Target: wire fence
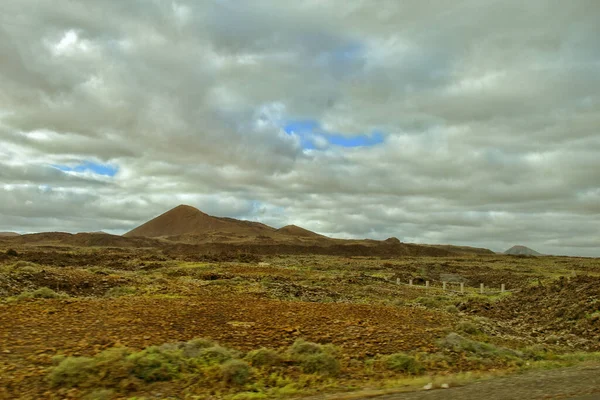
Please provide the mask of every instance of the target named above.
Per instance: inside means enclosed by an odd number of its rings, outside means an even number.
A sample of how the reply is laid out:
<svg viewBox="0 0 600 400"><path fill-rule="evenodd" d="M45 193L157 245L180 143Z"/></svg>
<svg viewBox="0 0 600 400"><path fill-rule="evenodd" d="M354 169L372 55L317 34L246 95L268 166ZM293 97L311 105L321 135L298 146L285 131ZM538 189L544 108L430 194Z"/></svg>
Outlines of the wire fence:
<svg viewBox="0 0 600 400"><path fill-rule="evenodd" d="M479 288L469 286L465 286L464 282L463 282L432 280L424 280L424 284L421 285L416 283L413 279L409 279L408 282L404 282L399 278L397 278L395 284L401 286L406 286L418 289L447 292L455 293L461 295L477 293L484 295L495 295L505 293L515 293L520 291L523 289L507 289L504 283L497 285L498 289L494 290L489 286L485 286L485 283L480 283ZM437 287L433 285L437 283Z"/></svg>

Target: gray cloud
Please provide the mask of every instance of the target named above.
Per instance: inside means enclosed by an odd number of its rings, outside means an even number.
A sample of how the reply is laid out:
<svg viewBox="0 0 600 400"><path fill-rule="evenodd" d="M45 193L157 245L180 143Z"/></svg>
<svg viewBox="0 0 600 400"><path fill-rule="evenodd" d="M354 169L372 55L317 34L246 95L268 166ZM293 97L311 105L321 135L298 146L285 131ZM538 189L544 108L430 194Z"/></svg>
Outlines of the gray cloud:
<svg viewBox="0 0 600 400"><path fill-rule="evenodd" d="M276 226L294 223L319 232L341 237L397 237L407 241L484 246L500 251L518 242L547 253L600 256L597 224L600 204L600 51L598 46L600 9L596 1L465 1L459 2L377 1L284 2L263 0L247 3L232 1L114 1L90 2L7 0L0 8L0 230L125 231L179 203L191 204L211 214L258 220ZM382 132L384 143L352 149L324 144L318 149L304 149L301 137L284 132L285 123L303 120L319 122L326 130L344 136ZM55 165L79 165L88 162L118 166L115 177L84 172L61 172Z"/></svg>

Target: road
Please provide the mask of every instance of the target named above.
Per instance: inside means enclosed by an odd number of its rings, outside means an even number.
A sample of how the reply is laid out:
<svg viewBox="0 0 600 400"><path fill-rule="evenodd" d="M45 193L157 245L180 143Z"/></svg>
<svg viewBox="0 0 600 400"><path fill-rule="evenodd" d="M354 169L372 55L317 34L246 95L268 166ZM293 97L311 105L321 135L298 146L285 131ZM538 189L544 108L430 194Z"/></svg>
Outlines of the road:
<svg viewBox="0 0 600 400"><path fill-rule="evenodd" d="M463 400L545 400L550 399L557 400L561 399L578 400L600 400L600 364L583 364L575 367L547 370L530 371L522 374L490 379L473 383L460 387L446 389L422 390L411 392L374 396L372 394L361 397L360 393L310 397L311 400Z"/></svg>

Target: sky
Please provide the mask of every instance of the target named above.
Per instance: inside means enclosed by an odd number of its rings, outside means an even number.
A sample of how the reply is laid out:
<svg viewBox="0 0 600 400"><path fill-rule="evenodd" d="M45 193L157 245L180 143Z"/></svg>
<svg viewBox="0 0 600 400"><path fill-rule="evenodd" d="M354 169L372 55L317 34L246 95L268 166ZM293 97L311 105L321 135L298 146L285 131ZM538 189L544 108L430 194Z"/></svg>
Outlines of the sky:
<svg viewBox="0 0 600 400"><path fill-rule="evenodd" d="M120 234L179 204L189 204L209 214L259 221L278 228L291 223L333 237L383 239L394 236L405 242L468 245L502 251L518 243L548 254L600 256L600 2L593 0L464 0L327 0L282 1L278 0L129 1L3 0L0 6L0 231L103 231Z"/></svg>

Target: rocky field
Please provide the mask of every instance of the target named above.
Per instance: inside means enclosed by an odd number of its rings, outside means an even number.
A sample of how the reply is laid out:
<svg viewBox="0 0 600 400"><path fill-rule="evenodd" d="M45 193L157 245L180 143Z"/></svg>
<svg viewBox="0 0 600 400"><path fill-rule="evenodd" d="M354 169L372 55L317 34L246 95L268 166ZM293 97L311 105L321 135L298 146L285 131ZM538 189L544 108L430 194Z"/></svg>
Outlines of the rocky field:
<svg viewBox="0 0 600 400"><path fill-rule="evenodd" d="M160 248L116 248L26 245L0 249L0 398L13 399L92 399L221 398L248 399L302 397L310 394L417 384L420 377L434 375L451 386L461 384L467 371L471 378L531 368L567 365L598 358L600 347L600 262L596 259L491 255L470 255L447 257L356 257L301 255L260 255L237 252L222 252L195 257ZM508 291L498 293L502 283ZM464 294L457 289L462 281ZM480 283L487 289L480 294Z"/></svg>

